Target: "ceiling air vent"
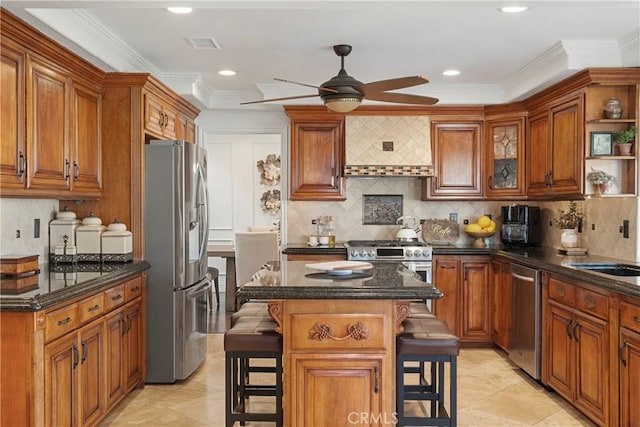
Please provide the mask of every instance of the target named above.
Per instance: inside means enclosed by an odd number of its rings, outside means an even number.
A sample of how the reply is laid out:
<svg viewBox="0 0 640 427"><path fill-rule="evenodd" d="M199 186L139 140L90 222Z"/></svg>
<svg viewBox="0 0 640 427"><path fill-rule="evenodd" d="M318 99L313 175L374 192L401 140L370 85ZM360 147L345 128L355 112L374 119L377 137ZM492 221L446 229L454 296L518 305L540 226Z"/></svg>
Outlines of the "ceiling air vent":
<svg viewBox="0 0 640 427"><path fill-rule="evenodd" d="M214 38L187 38L187 39L194 49L214 49L218 50L222 48L221 47Z"/></svg>

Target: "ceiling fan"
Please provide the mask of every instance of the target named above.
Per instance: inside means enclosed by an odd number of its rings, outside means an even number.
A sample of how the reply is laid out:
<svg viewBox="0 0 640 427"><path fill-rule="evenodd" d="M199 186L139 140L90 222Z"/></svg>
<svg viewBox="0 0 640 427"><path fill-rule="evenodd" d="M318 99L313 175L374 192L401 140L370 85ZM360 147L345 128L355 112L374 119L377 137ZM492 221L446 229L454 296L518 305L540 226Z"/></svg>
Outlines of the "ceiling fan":
<svg viewBox="0 0 640 427"><path fill-rule="evenodd" d="M349 55L352 49L350 45L341 44L333 46L333 50L341 59L341 68L338 74L319 86L275 78L275 80L318 89L318 94L295 96L267 99L241 103L242 105L294 99L308 98L320 96L326 107L334 112L343 113L352 111L358 107L365 98L371 100L396 103L424 105L432 105L438 102L438 99L430 97L410 94L387 92L394 90L415 86L428 83L426 77L414 76L383 80L369 83L363 83L348 75L344 68L344 57Z"/></svg>

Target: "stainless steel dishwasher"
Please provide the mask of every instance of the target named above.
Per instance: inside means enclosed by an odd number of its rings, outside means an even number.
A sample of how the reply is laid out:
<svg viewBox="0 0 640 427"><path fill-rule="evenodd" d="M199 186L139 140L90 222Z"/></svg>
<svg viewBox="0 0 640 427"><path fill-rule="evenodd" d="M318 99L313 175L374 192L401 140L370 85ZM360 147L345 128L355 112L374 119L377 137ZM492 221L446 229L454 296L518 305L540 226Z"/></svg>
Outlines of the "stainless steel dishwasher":
<svg viewBox="0 0 640 427"><path fill-rule="evenodd" d="M541 363L541 294L540 271L517 264L511 264L511 318L509 348L509 358L535 379L540 379Z"/></svg>

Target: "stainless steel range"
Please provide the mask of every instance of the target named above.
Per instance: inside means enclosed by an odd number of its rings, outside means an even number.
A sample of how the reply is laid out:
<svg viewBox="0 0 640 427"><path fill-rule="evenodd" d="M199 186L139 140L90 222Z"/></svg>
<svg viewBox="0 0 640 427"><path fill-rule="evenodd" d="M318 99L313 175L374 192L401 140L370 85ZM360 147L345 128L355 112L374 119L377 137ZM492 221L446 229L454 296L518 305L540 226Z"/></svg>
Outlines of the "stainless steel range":
<svg viewBox="0 0 640 427"><path fill-rule="evenodd" d="M409 269L420 275L425 282L431 283L432 253L432 247L418 241L410 242L406 242L395 240L352 240L345 243L347 254L347 260L375 262L377 261L392 262L400 262Z"/></svg>

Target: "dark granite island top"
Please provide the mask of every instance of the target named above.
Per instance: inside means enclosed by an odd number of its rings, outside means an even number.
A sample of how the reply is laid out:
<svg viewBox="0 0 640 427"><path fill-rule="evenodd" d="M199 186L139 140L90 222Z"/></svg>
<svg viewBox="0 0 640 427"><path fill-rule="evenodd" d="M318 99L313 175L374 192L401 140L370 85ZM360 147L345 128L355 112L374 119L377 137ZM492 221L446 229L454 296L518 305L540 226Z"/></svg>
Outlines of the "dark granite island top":
<svg viewBox="0 0 640 427"><path fill-rule="evenodd" d="M397 263L388 263L378 262L373 264L373 268L368 270L348 276L332 276L307 267L308 261L285 261L267 263L260 271L255 274L252 281L245 284L240 287L236 295L243 299L395 299L399 300L416 299L438 299L443 296L442 292L431 284L421 281L419 276Z"/></svg>
<svg viewBox="0 0 640 427"><path fill-rule="evenodd" d="M110 284L146 270L151 266L147 261L134 261L125 263L89 263L67 264L42 264L40 273L33 277L33 285L16 290L3 286L0 290L0 311L36 311L47 308L73 298L105 287ZM8 284L8 279L2 278L0 284Z"/></svg>

